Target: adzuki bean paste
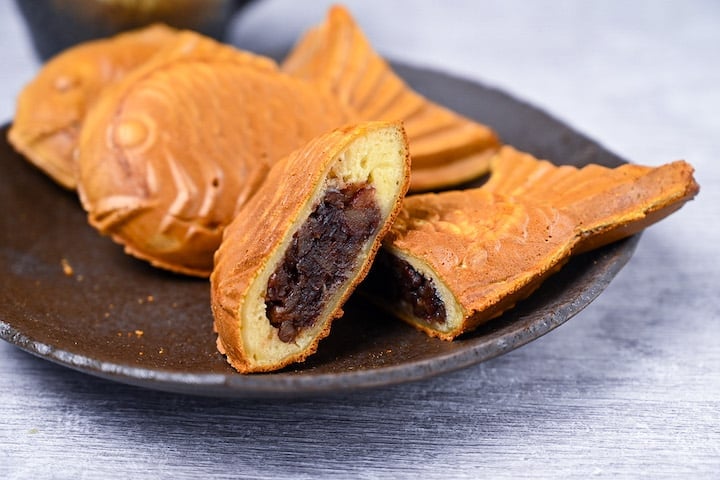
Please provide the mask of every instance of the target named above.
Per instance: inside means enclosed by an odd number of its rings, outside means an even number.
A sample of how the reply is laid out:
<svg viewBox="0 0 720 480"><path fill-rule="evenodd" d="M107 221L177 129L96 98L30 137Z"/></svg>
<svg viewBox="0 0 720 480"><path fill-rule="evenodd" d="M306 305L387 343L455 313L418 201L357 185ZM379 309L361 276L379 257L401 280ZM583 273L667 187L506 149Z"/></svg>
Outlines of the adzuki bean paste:
<svg viewBox="0 0 720 480"><path fill-rule="evenodd" d="M416 317L440 325L444 324L446 320L446 311L445 306L438 294L433 281L419 272L404 260L381 250L378 254L368 278L365 282L364 286L375 295L394 303L399 303Z"/></svg>
<svg viewBox="0 0 720 480"><path fill-rule="evenodd" d="M281 263L269 279L265 299L267 316L272 326L278 328L278 338L285 343L292 342L303 329L314 325L331 295L339 285L348 279L349 273L356 265L357 257L367 239L377 232L381 216L375 197L375 189L366 183L348 185L339 189L329 189L306 221L295 234Z"/></svg>

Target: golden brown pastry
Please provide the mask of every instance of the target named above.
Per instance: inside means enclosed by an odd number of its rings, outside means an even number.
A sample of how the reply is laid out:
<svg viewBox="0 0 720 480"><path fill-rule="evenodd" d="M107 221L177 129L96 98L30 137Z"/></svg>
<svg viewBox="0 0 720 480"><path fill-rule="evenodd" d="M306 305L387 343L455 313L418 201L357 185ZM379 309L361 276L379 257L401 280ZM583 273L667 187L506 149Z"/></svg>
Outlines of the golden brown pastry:
<svg viewBox="0 0 720 480"><path fill-rule="evenodd" d="M383 242L383 252L378 256L373 272L362 288L400 318L433 336L450 340L501 314L529 295L550 275L558 270L573 254L600 246L635 233L678 209L698 192L691 167L682 160L655 168L624 165L614 169L593 165L579 169L567 166L557 167L506 146L493 161L493 173L487 184L475 189L407 197L396 221Z"/></svg>
<svg viewBox="0 0 720 480"><path fill-rule="evenodd" d="M30 161L64 187L74 189L76 185L75 179L74 154L78 134L83 122L86 111L105 87L123 77L126 73L145 61L174 39L177 32L169 27L155 25L141 30L125 33L112 38L88 42L69 49L49 61L19 95L15 116L8 134L8 141Z"/></svg>
<svg viewBox="0 0 720 480"><path fill-rule="evenodd" d="M401 199L408 187L410 168L405 135L400 125L376 122L336 130L317 138L276 165L258 191L244 206L226 230L215 258L216 264L211 277L212 307L218 339L218 347L237 370L244 373L276 370L293 362L300 362L316 350L319 341L329 333L332 320L342 315L342 305L356 285L365 275L384 234L398 211Z"/></svg>
<svg viewBox="0 0 720 480"><path fill-rule="evenodd" d="M279 72L271 60L225 46L193 34L178 40L104 92L88 113L78 146L78 192L91 224L123 245L128 253L172 271L201 276L208 276L213 266L213 254L220 242L223 229L259 184L272 164L312 138L347 122L350 115L329 92Z"/></svg>
<svg viewBox="0 0 720 480"><path fill-rule="evenodd" d="M347 10L341 6L333 6L329 11L326 21L308 32L297 44L282 64L282 69L291 75L309 80L331 90L362 119L372 120L403 121L409 140L413 162L410 191L433 190L459 184L478 177L487 172L490 159L500 145L498 137L491 129L432 102L413 91L374 50Z"/></svg>

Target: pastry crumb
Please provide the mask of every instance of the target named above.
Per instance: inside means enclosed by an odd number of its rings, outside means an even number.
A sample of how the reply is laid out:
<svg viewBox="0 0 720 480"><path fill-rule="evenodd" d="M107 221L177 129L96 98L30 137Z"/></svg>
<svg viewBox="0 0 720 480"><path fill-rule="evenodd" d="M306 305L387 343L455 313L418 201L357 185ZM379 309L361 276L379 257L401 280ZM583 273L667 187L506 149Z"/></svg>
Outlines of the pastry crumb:
<svg viewBox="0 0 720 480"><path fill-rule="evenodd" d="M61 267L63 271L63 273L67 276L73 276L74 272L74 271L68 260L66 258L62 258L60 264L61 262Z"/></svg>

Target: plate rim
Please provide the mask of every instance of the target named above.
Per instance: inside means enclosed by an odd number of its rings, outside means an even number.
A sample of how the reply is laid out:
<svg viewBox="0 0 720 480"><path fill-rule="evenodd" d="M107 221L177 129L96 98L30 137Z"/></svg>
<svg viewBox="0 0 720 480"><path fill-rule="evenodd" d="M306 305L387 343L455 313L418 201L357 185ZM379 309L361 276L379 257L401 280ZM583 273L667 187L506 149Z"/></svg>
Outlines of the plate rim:
<svg viewBox="0 0 720 480"><path fill-rule="evenodd" d="M464 369L510 352L536 340L565 323L579 313L602 293L631 258L642 235L637 234L615 243L622 243L624 248L613 247L615 260L608 265L608 275L602 276L553 315L543 317L532 324L534 331L523 336L521 341L507 342L507 338L515 333L512 323L489 335L482 341L460 350L449 352L432 357L389 366L338 373L318 373L307 375L289 372L275 372L243 375L235 372L223 373L184 373L178 370L137 367L94 359L81 354L71 352L33 339L0 318L0 338L29 354L85 374L128 385L173 393L189 394L199 396L243 398L264 397L285 397L291 394L296 397L325 393L336 393L413 382ZM488 350L488 343L501 344L500 348ZM287 387L302 387L292 391Z"/></svg>

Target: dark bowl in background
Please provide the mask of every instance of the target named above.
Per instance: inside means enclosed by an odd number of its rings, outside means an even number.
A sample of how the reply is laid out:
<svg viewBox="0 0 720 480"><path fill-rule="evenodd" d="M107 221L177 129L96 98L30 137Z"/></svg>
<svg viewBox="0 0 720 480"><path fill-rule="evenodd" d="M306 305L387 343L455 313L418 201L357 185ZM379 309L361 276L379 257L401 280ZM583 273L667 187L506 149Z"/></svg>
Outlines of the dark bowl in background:
<svg viewBox="0 0 720 480"><path fill-rule="evenodd" d="M40 60L44 61L69 47L87 40L105 37L124 31L159 22L178 28L195 30L218 40L223 40L228 26L234 14L239 9L249 2L249 0L159 0L154 2L111 0L16 0L17 7L25 21L35 50Z"/></svg>

